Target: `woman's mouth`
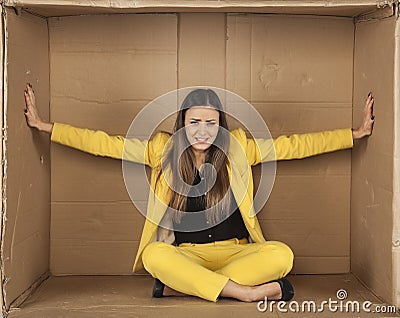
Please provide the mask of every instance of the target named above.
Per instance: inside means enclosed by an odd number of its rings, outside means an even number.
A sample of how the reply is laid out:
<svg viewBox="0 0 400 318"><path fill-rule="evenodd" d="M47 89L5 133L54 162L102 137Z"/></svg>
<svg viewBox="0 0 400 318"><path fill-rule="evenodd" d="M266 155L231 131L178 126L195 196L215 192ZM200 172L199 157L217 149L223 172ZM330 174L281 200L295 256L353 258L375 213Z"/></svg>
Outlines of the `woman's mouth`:
<svg viewBox="0 0 400 318"><path fill-rule="evenodd" d="M209 139L210 138L200 137L195 137L196 144L197 143L207 143Z"/></svg>

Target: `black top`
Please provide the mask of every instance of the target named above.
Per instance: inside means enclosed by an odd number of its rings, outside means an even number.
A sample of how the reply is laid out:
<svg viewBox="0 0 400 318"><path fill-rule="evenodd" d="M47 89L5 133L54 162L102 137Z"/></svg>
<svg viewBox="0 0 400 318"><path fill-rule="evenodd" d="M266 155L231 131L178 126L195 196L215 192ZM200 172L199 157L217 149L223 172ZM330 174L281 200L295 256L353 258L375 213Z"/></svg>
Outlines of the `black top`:
<svg viewBox="0 0 400 318"><path fill-rule="evenodd" d="M231 194L231 209L228 211L234 211L230 216L220 223L214 226L209 228L205 215L205 213L194 213L190 215L183 215L180 223L174 223L176 244L178 245L182 243L207 243L235 238L241 239L249 236L236 202L232 193ZM186 212L194 212L203 211L205 208L205 195L195 197L188 197L187 201ZM190 224L196 224L196 228L204 228L204 230L196 231L179 231L179 229L186 229L190 228ZM193 185L197 185L201 180L198 170L196 168L196 176Z"/></svg>

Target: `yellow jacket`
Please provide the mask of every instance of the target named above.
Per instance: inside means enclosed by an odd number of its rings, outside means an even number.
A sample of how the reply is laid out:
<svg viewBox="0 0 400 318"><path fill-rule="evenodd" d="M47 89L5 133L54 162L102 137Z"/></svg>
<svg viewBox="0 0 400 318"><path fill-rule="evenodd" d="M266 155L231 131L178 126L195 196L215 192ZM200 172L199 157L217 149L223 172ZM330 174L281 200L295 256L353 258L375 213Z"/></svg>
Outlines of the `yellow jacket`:
<svg viewBox="0 0 400 318"><path fill-rule="evenodd" d="M253 208L253 180L251 167L260 163L273 160L282 160L297 159L353 147L352 129L342 129L315 133L299 134L288 136L281 136L276 139L257 139L247 138L243 129L232 130L228 158L230 163L227 167L231 183L231 188L246 227L253 242L266 242ZM165 212L171 197L171 191L167 182L170 176L167 170L155 188L156 177L159 171L153 168L159 167L163 150L170 136L165 133L158 133L150 140L143 141L133 138L126 139L121 136L109 136L106 132L73 127L65 124L55 123L53 129L51 137L52 141L96 155L104 156L131 161L148 165L152 169L151 180L151 189L156 189L155 195L149 195L147 210L147 215L133 269L134 273L143 268L142 255L144 248L154 240L160 240L172 243L174 239L172 231L157 227Z"/></svg>

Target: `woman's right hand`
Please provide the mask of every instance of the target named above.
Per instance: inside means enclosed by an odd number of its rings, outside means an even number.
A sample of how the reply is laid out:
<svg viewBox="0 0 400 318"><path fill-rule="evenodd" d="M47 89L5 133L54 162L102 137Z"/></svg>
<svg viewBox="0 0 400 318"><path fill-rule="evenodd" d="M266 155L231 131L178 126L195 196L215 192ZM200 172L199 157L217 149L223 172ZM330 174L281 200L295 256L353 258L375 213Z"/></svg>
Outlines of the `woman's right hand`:
<svg viewBox="0 0 400 318"><path fill-rule="evenodd" d="M36 105L35 97L34 92L32 88L32 85L28 83L24 92L25 102L26 106L25 110L25 114L27 121L28 126L32 128L36 128L40 131L44 131L49 133L53 132L52 131L53 124L52 124L41 119L37 108Z"/></svg>

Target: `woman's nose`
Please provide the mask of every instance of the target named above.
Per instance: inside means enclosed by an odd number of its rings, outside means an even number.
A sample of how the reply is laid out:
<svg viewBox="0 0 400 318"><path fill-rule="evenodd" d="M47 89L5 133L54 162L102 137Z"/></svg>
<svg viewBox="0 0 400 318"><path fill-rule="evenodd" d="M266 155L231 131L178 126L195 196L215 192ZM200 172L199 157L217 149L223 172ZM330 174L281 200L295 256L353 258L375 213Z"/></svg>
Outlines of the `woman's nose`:
<svg viewBox="0 0 400 318"><path fill-rule="evenodd" d="M199 132L201 133L205 133L207 132L207 128L206 124L208 123L200 123L199 128Z"/></svg>

